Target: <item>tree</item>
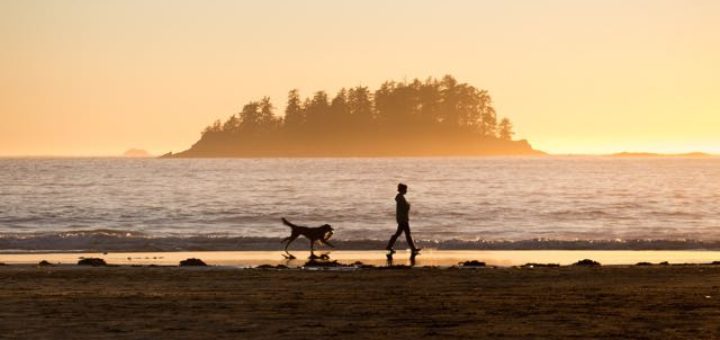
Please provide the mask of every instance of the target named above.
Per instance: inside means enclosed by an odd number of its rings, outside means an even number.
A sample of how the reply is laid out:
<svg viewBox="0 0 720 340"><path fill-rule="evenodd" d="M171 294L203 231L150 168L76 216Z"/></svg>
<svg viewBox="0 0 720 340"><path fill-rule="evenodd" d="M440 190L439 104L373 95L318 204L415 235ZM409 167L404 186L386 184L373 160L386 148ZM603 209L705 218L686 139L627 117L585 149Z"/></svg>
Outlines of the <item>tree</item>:
<svg viewBox="0 0 720 340"><path fill-rule="evenodd" d="M228 119L222 126L221 130L224 132L237 132L238 129L240 124L240 119L234 114L228 118Z"/></svg>
<svg viewBox="0 0 720 340"><path fill-rule="evenodd" d="M328 120L330 113L330 106L327 93L323 91L318 91L314 94L313 98L305 102L307 103L304 108L306 113L307 124L310 130L315 132L318 131L325 131L328 127Z"/></svg>
<svg viewBox="0 0 720 340"><path fill-rule="evenodd" d="M512 124L509 119L505 118L503 118L500 123L498 127L499 129L499 138L503 140L509 141L512 140L512 136L514 135L513 128Z"/></svg>
<svg viewBox="0 0 720 340"><path fill-rule="evenodd" d="M442 100L441 113L439 120L444 125L452 129L458 126L458 120L459 116L458 109L458 105L459 97L457 80L453 77L447 74L440 83L440 88Z"/></svg>
<svg viewBox="0 0 720 340"><path fill-rule="evenodd" d="M246 132L253 132L257 131L261 124L261 115L259 109L260 103L255 101L252 101L245 105L239 115L241 121L240 125L240 129Z"/></svg>
<svg viewBox="0 0 720 340"><path fill-rule="evenodd" d="M419 104L418 117L422 124L429 127L437 123L441 120L440 115L442 107L442 95L440 91L439 83L435 79L427 78L425 82L418 85L418 98Z"/></svg>
<svg viewBox="0 0 720 340"><path fill-rule="evenodd" d="M344 88L342 88L333 99L330 105L330 123L334 129L342 130L346 129L349 125L350 112L348 103L348 99L347 90Z"/></svg>
<svg viewBox="0 0 720 340"><path fill-rule="evenodd" d="M263 97L259 104L259 126L267 130L271 130L279 126L280 121L275 117L274 112L274 108L269 97Z"/></svg>
<svg viewBox="0 0 720 340"><path fill-rule="evenodd" d="M294 89L288 92L288 96L287 105L285 110L284 127L289 129L296 130L300 129L304 125L305 121L305 116L301 102L298 90Z"/></svg>
<svg viewBox="0 0 720 340"><path fill-rule="evenodd" d="M483 109L482 114L482 122L480 131L482 136L489 137L497 137L497 118L496 113L493 107L488 106Z"/></svg>
<svg viewBox="0 0 720 340"><path fill-rule="evenodd" d="M371 98L370 93L367 87L357 86L359 87L351 88L348 92L348 105L352 123L356 126L362 127L366 127L370 125L374 119L373 110L373 102Z"/></svg>
<svg viewBox="0 0 720 340"><path fill-rule="evenodd" d="M222 133L223 131L222 124L220 120L219 119L214 121L212 125L206 127L202 133L203 136L209 135Z"/></svg>

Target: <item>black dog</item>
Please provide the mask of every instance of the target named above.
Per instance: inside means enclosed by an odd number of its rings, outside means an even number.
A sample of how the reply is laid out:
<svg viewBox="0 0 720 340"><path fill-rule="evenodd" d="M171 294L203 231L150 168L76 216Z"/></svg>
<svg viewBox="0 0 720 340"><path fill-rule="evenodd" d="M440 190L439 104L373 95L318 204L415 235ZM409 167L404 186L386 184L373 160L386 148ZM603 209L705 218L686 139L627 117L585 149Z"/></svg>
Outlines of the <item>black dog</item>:
<svg viewBox="0 0 720 340"><path fill-rule="evenodd" d="M315 242L319 241L322 243L334 248L334 245L330 244L328 240L332 237L334 229L328 223L318 227L309 227L296 225L290 222L283 217L282 222L287 226L291 228L291 235L281 241L281 243L288 242L285 246L285 251L287 254L287 258L291 259L295 258L287 250L290 244L301 235L310 240L311 255L310 256L311 259L318 258L314 253Z"/></svg>

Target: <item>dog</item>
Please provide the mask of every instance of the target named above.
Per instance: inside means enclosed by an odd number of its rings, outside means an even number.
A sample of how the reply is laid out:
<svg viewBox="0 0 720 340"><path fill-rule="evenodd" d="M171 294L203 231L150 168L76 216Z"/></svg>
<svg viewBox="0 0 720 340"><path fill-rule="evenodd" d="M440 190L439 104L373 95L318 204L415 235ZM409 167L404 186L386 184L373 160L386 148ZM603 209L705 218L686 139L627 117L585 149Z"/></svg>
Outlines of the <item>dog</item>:
<svg viewBox="0 0 720 340"><path fill-rule="evenodd" d="M329 241L335 231L330 224L324 224L318 227L307 227L293 224L283 217L282 220L283 224L291 228L291 235L280 242L283 243L287 242L284 249L288 259L294 259L295 257L288 252L288 246L301 235L306 237L310 242L310 247L311 253L310 258L313 259L319 258L314 253L314 247L316 242L320 242L334 248L334 246Z"/></svg>

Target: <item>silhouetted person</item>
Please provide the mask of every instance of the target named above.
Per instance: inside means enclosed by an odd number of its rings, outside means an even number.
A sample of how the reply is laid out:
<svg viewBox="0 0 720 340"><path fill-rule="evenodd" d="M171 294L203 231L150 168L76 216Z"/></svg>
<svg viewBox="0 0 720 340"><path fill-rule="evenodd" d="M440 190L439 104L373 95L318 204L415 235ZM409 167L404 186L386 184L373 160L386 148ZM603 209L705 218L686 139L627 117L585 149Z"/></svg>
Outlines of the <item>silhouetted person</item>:
<svg viewBox="0 0 720 340"><path fill-rule="evenodd" d="M416 248L412 238L409 223L409 215L410 205L406 200L404 195L407 193L407 185L400 183L398 186L398 193L395 198L396 202L396 219L398 224L397 231L392 235L386 248L391 254L395 253L393 247L400 234L404 232L405 234L408 245L414 254L418 253L422 249Z"/></svg>

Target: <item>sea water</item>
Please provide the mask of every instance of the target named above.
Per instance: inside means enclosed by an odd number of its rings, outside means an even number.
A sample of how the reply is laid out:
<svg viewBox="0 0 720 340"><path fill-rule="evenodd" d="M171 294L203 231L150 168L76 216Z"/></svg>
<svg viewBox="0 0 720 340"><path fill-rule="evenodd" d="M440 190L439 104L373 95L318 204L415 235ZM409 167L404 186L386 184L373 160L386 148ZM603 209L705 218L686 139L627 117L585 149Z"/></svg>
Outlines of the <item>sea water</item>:
<svg viewBox="0 0 720 340"><path fill-rule="evenodd" d="M282 216L297 224L312 226L328 223L335 227L334 241L383 243L397 227L394 220L396 186L400 181L410 186L406 198L411 204L411 225L415 238L427 247L440 247L444 244L476 244L480 249L490 244L525 244L529 241L550 244L573 244L575 248L594 249L599 245L651 242L654 248L696 248L697 242L716 245L720 240L720 158L511 157L478 158L271 158L249 159L133 159L111 158L50 159L0 158L0 251L21 250L70 250L97 249L99 244L115 245L114 250L156 250L233 249L250 239L274 245L289 232L279 221Z"/></svg>

